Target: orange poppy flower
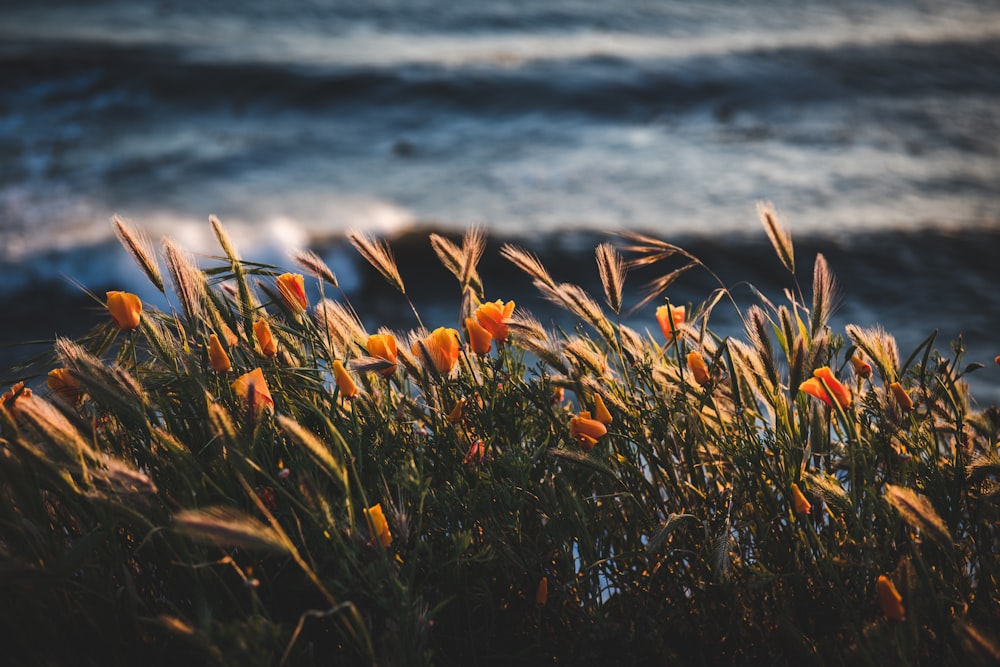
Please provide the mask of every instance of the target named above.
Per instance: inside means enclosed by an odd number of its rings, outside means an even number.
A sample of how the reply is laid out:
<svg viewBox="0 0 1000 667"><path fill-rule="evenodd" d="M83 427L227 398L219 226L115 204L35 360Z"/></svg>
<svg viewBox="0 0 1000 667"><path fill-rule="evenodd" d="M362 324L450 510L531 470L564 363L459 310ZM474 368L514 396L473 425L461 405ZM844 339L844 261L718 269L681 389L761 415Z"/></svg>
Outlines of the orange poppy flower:
<svg viewBox="0 0 1000 667"><path fill-rule="evenodd" d="M680 326L685 320L685 306L674 306L669 304L658 307L656 311L656 318L664 336L668 341L673 339L675 330L678 330Z"/></svg>
<svg viewBox="0 0 1000 667"><path fill-rule="evenodd" d="M261 318L254 322L253 327L254 333L262 353L265 357L272 358L276 356L277 352L277 342L266 319Z"/></svg>
<svg viewBox="0 0 1000 667"><path fill-rule="evenodd" d="M495 340L501 344L506 342L509 332L507 324L513 312L515 305L513 301L509 301L505 304L500 300L493 302L484 303L476 309L474 315L480 326L490 333Z"/></svg>
<svg viewBox="0 0 1000 667"><path fill-rule="evenodd" d="M872 369L871 364L867 362L860 351L854 354L850 359L855 375L861 378L868 379L872 374Z"/></svg>
<svg viewBox="0 0 1000 667"><path fill-rule="evenodd" d="M341 361L335 360L333 363L333 371L335 380L342 397L346 399L354 399L360 392L359 388L343 365Z"/></svg>
<svg viewBox="0 0 1000 667"><path fill-rule="evenodd" d="M468 334L469 344L475 354L480 357L487 355L490 351L493 337L489 330L480 325L474 318L466 318L465 323Z"/></svg>
<svg viewBox="0 0 1000 667"><path fill-rule="evenodd" d="M570 430L571 436L577 440L581 446L586 450L592 449L597 442L599 438L603 437L607 432L606 426L598 420L592 418L590 411L581 411L578 416L571 418L570 423Z"/></svg>
<svg viewBox="0 0 1000 667"><path fill-rule="evenodd" d="M32 389L26 387L23 381L13 385L10 390L0 395L0 404L15 414L17 407L17 401L31 399L33 395Z"/></svg>
<svg viewBox="0 0 1000 667"><path fill-rule="evenodd" d="M430 357L424 361L430 361L439 374L445 375L449 374L457 362L460 351L460 338L458 332L451 328L439 327L419 342L413 345L412 352L423 360L424 356L421 350L420 342Z"/></svg>
<svg viewBox="0 0 1000 667"><path fill-rule="evenodd" d="M232 388L239 398L245 402L253 413L258 416L265 410L273 410L274 402L267 385L262 369L258 367L252 371L240 376L231 384Z"/></svg>
<svg viewBox="0 0 1000 667"><path fill-rule="evenodd" d="M606 406L601 395L595 393L595 408L593 414L593 418L605 425L610 424L613 420L612 416Z"/></svg>
<svg viewBox="0 0 1000 667"><path fill-rule="evenodd" d="M909 395L899 382L893 382L890 386L890 390L897 404L902 412L906 413L912 411L913 407L913 402Z"/></svg>
<svg viewBox="0 0 1000 667"><path fill-rule="evenodd" d="M795 514L801 516L808 515L811 511L811 504L800 489L796 483L791 483L791 496L792 508Z"/></svg>
<svg viewBox="0 0 1000 667"><path fill-rule="evenodd" d="M294 312L298 314L304 313L308 306L308 302L304 287L304 277L300 274L284 273L276 279L277 286L282 299L289 308Z"/></svg>
<svg viewBox="0 0 1000 667"><path fill-rule="evenodd" d="M81 394L79 384L71 371L67 368L58 368L50 371L47 376L47 385L50 389L69 403L75 403L79 398Z"/></svg>
<svg viewBox="0 0 1000 667"><path fill-rule="evenodd" d="M380 503L377 503L373 506L363 510L368 524L370 535L372 539L378 541L383 548L387 547L391 544L393 539Z"/></svg>
<svg viewBox="0 0 1000 667"><path fill-rule="evenodd" d="M902 599L892 580L888 577L884 575L879 575L877 582L880 608L888 620L893 621L901 621L905 620L905 609L902 603Z"/></svg>
<svg viewBox="0 0 1000 667"><path fill-rule="evenodd" d="M548 592L548 584L547 577L543 576L540 580L537 587L535 595L535 603L539 606L545 606L547 602Z"/></svg>
<svg viewBox="0 0 1000 667"><path fill-rule="evenodd" d="M838 381L833 375L829 367L825 366L814 370L814 377L808 379L799 385L800 390L821 400L832 407L832 403L823 385L823 381L840 406L845 409L851 405L851 393L849 389Z"/></svg>
<svg viewBox="0 0 1000 667"><path fill-rule="evenodd" d="M217 335L213 333L209 338L209 346L208 353L211 366L217 372L225 372L231 370L231 362Z"/></svg>
<svg viewBox="0 0 1000 667"><path fill-rule="evenodd" d="M711 380L707 364L699 351L695 350L689 353L687 357L688 368L698 383L703 386L708 386Z"/></svg>
<svg viewBox="0 0 1000 667"><path fill-rule="evenodd" d="M107 307L114 321L121 330L128 331L133 331L139 326L142 308L142 302L135 294L119 291L108 291L106 295L107 299Z"/></svg>
<svg viewBox="0 0 1000 667"><path fill-rule="evenodd" d="M393 375L397 368L397 342L393 334L383 333L381 334L374 334L369 336L366 345L368 353L373 357L385 360L392 365L378 371L382 376L387 377Z"/></svg>

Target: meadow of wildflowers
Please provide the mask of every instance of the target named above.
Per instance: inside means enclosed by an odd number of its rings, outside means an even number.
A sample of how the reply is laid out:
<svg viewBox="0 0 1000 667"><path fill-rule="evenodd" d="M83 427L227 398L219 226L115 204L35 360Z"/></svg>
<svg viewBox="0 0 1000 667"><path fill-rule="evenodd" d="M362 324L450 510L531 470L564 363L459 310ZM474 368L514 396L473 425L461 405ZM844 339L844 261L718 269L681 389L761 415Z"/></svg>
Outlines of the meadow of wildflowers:
<svg viewBox="0 0 1000 667"><path fill-rule="evenodd" d="M595 248L602 296L553 277L532 252L507 244L501 254L529 276L541 294L573 318L573 328L548 328L482 280L477 270L485 239L477 229L456 240L430 235L435 254L456 279L453 321L424 322L386 243L355 232L348 238L413 313L410 331L368 330L328 266L313 252L296 255L298 273L243 260L218 220L210 221L223 252L202 267L170 240L158 252L136 230L117 222L122 244L173 307L146 309L126 284L102 298L108 321L78 340L56 339L43 384L13 386L0 400L0 607L7 664L622 664L997 664L1000 658L999 412L970 400L960 348L941 354L933 336L904 356L890 333L876 327L830 328L837 284L822 255L815 258L808 291L796 281L793 240L766 207L761 216L790 286L739 313L742 336L713 334L713 311L737 306L722 283L700 303L670 303L670 286L688 270L712 271L679 247L636 234ZM628 271L662 267L638 304L624 303ZM656 304L643 331L622 324L627 310ZM306 280L318 286L319 300L309 301Z"/></svg>

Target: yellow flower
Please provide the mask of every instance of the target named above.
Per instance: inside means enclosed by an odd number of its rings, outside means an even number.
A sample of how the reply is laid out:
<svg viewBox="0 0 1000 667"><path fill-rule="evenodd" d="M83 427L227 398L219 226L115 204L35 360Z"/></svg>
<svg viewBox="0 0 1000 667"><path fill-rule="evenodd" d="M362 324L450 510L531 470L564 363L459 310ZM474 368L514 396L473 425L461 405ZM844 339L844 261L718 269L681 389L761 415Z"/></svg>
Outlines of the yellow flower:
<svg viewBox="0 0 1000 667"><path fill-rule="evenodd" d="M468 334L469 344L473 351L477 356L482 357L488 354L492 346L492 341L493 337L489 330L480 325L474 318L466 318L465 323Z"/></svg>
<svg viewBox="0 0 1000 667"><path fill-rule="evenodd" d="M800 390L821 400L832 407L832 403L821 381L825 382L830 391L842 408L848 408L851 403L851 391L834 377L830 368L825 366L814 370L814 377L807 380L800 384Z"/></svg>
<svg viewBox="0 0 1000 667"><path fill-rule="evenodd" d="M421 341L429 357L428 361L432 363L439 374L445 375L449 374L457 362L460 351L460 340L458 332L451 328L439 327ZM413 344L412 353L423 359L420 342Z"/></svg>
<svg viewBox="0 0 1000 667"><path fill-rule="evenodd" d="M906 413L912 411L913 407L913 402L909 395L899 382L893 382L890 386L890 390L897 404L902 412Z"/></svg>
<svg viewBox="0 0 1000 667"><path fill-rule="evenodd" d="M902 599L892 580L884 575L879 575L877 582L880 606L884 615L891 621L901 621L905 620L905 609L902 603Z"/></svg>
<svg viewBox="0 0 1000 667"><path fill-rule="evenodd" d="M392 334L384 333L382 334L374 334L369 336L366 345L369 355L389 362L392 365L378 371L382 376L387 377L393 375L397 368L397 342L395 338Z"/></svg>
<svg viewBox="0 0 1000 667"><path fill-rule="evenodd" d="M703 386L708 386L711 380L707 364L699 351L695 350L690 352L687 357L688 368L698 383Z"/></svg>
<svg viewBox="0 0 1000 667"><path fill-rule="evenodd" d="M796 483L791 483L791 496L792 508L795 514L801 516L808 515L811 511L811 504L800 489Z"/></svg>
<svg viewBox="0 0 1000 667"><path fill-rule="evenodd" d="M119 291L110 291L106 293L107 307L114 321L121 330L128 331L134 331L139 325L142 308L141 300L135 294Z"/></svg>
<svg viewBox="0 0 1000 667"><path fill-rule="evenodd" d="M476 309L474 315L479 324L490 333L495 340L501 344L506 342L509 332L507 324L513 312L515 305L513 301L509 301L505 304L500 300L484 303Z"/></svg>
<svg viewBox="0 0 1000 667"><path fill-rule="evenodd" d="M304 287L304 277L300 274L284 273L276 279L277 286L282 299L289 308L294 312L298 314L304 313L308 306L307 298Z"/></svg>
<svg viewBox="0 0 1000 667"><path fill-rule="evenodd" d="M577 440L581 446L586 450L592 449L597 442L599 438L603 437L607 432L606 426L598 420L591 418L591 413L588 411L581 411L578 416L571 418L570 423L570 430L571 436Z"/></svg>
<svg viewBox="0 0 1000 667"><path fill-rule="evenodd" d="M258 417L265 409L273 409L274 402L269 390L262 370L258 367L252 371L240 376L231 385L237 396L245 402L253 414Z"/></svg>
<svg viewBox="0 0 1000 667"><path fill-rule="evenodd" d="M380 503L377 503L373 506L363 510L367 521L371 538L378 541L383 548L388 547L392 542L392 536L382 509Z"/></svg>
<svg viewBox="0 0 1000 667"><path fill-rule="evenodd" d="M333 371L335 380L342 397L346 399L352 399L358 395L360 391L353 379L343 365L338 359L333 362Z"/></svg>
<svg viewBox="0 0 1000 667"><path fill-rule="evenodd" d="M268 322L262 318L253 323L254 333L262 353L265 357L272 358L277 355L277 343L273 335Z"/></svg>
<svg viewBox="0 0 1000 667"><path fill-rule="evenodd" d="M547 602L548 592L548 584L547 577L543 576L540 580L537 587L535 595L535 603L539 606L545 606Z"/></svg>
<svg viewBox="0 0 1000 667"><path fill-rule="evenodd" d="M75 403L79 398L81 394L79 385L76 379L72 373L68 368L59 368L49 371L47 378L47 385L50 389L69 403Z"/></svg>
<svg viewBox="0 0 1000 667"><path fill-rule="evenodd" d="M208 353L211 366L217 372L225 372L231 370L231 362L217 335L213 333L209 338L209 348Z"/></svg>
<svg viewBox="0 0 1000 667"><path fill-rule="evenodd" d="M593 418L605 425L611 424L613 419L605 404L601 395L595 393L595 408L593 414Z"/></svg>
<svg viewBox="0 0 1000 667"><path fill-rule="evenodd" d="M664 336L668 341L673 339L675 330L679 329L685 318L685 306L680 306L664 305L657 308L656 313L656 318Z"/></svg>

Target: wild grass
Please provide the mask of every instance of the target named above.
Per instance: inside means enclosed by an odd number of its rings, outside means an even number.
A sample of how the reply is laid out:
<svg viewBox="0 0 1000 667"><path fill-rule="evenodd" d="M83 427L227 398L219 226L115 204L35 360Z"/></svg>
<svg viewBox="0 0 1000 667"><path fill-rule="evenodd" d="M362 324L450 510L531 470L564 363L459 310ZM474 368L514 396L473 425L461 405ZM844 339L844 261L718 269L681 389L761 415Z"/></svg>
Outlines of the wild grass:
<svg viewBox="0 0 1000 667"><path fill-rule="evenodd" d="M739 313L745 334L726 338L713 332L711 317L717 307L735 307L724 284L665 331L650 314L644 332L622 325L628 270L679 257L684 264L651 281L638 307L657 299L688 270L710 270L679 247L635 234L624 247L601 243L594 255L609 312L580 286L557 281L531 252L508 244L501 254L528 274L542 294L577 322L571 330L550 330L521 309L497 321L505 295L479 278L485 236L474 229L459 244L436 234L429 241L456 281L456 329L425 330L387 243L353 232L349 241L413 307L414 329L371 336L327 265L312 252L295 258L328 293L303 314L275 284L282 269L242 260L218 219L210 221L224 253L204 269L171 241L162 247L176 307L143 311L135 331L120 330L112 320L77 341L56 341L48 389L15 387L0 402L0 613L6 664L633 664L996 664L1000 658L1000 463L997 408L978 410L968 393L961 347L940 354L932 335L904 358L882 328L829 326L838 293L831 268L817 256L809 293L796 282L793 240L768 206L761 217L790 283L780 301L759 293L759 303ZM116 219L119 238L158 290L165 289L150 242ZM257 338L266 327L277 348Z"/></svg>

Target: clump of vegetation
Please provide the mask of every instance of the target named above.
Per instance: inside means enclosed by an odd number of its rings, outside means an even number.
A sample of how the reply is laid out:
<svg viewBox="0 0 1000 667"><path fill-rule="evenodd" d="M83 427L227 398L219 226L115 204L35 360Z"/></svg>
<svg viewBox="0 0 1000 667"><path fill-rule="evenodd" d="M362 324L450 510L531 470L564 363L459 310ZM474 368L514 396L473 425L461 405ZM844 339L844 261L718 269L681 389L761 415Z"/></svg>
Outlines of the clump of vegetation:
<svg viewBox="0 0 1000 667"><path fill-rule="evenodd" d="M710 324L715 308L737 308L724 284L701 304L672 304L662 295L685 270L710 270L679 247L635 234L621 247L603 243L595 251L605 304L574 284L558 282L532 253L508 244L502 254L530 276L539 291L578 322L572 330L551 330L487 290L477 270L485 238L472 230L459 242L431 234L436 255L457 280L455 328L414 315L411 332L368 331L321 257L307 251L296 258L321 295L311 304L302 275L242 260L220 223L211 221L223 253L205 270L169 240L161 248L176 306L168 312L150 311L129 291L107 293L108 322L77 341L58 339L47 391L16 386L0 400L0 595L5 657L17 664L385 664L759 664L997 664L1000 560L998 413L970 404L960 347L941 357L932 336L904 358L886 330L850 325L840 334L827 324L838 293L824 257L816 257L810 294L797 286L793 242L768 208L761 217L791 284L780 302L766 296L740 314L746 336L718 337ZM681 261L651 284L640 306L660 299L651 333L623 325L626 272ZM386 243L353 232L349 241L408 302L407 286ZM157 254L137 231L118 222L119 237L157 289L168 292Z"/></svg>

